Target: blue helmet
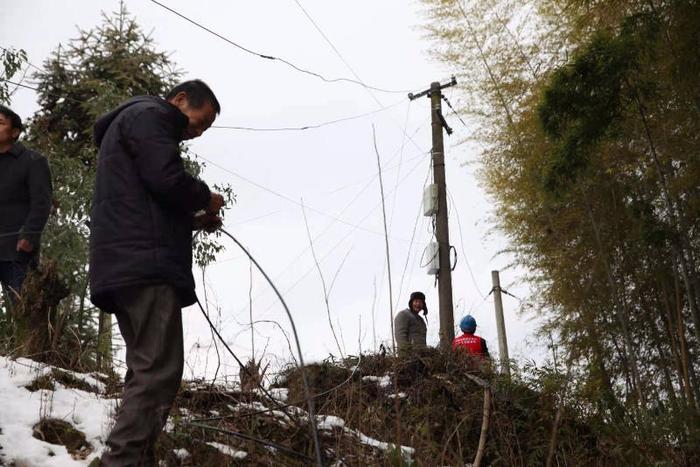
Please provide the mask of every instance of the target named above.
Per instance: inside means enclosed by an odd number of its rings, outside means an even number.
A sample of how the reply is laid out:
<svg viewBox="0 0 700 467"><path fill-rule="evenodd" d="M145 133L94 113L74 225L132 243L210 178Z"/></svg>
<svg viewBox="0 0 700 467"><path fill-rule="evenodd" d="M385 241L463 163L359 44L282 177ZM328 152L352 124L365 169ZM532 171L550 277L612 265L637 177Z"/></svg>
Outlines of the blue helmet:
<svg viewBox="0 0 700 467"><path fill-rule="evenodd" d="M460 328L462 332L469 333L474 333L477 327L476 320L470 315L465 315L460 322Z"/></svg>

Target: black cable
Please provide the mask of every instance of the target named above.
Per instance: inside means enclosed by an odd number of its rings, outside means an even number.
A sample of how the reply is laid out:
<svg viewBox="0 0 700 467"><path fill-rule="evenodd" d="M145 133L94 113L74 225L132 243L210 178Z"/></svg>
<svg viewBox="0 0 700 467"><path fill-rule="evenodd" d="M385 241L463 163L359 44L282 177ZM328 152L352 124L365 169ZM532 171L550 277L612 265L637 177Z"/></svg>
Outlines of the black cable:
<svg viewBox="0 0 700 467"><path fill-rule="evenodd" d="M318 431L316 425L316 418L313 400L311 394L299 340L294 320L290 311L287 305L279 291L267 274L257 261L239 241L232 235L224 229L219 230L237 244L250 259L270 285L278 297L284 308L289 319L296 345L299 359L299 367L301 372L305 395L307 399L309 414L310 427L312 432L317 463L319 467L323 466L323 459ZM212 322L207 318L210 323Z"/></svg>
<svg viewBox="0 0 700 467"><path fill-rule="evenodd" d="M454 254L454 262L451 266L451 271L454 271L457 265L457 262L458 258L456 249L454 246L450 246L450 252L451 250Z"/></svg>
<svg viewBox="0 0 700 467"><path fill-rule="evenodd" d="M247 53L266 60L277 61L283 63L299 72L313 76L320 79L325 82L331 83L336 82L347 82L361 86L367 89L385 93L406 93L406 90L390 90L368 85L358 80L344 77L338 78L328 78L321 74L298 66L288 60L278 57L261 53L250 49L241 45L203 25L167 6L155 0L151 0L151 2L165 9L181 18L211 34L233 46Z"/></svg>
<svg viewBox="0 0 700 467"><path fill-rule="evenodd" d="M218 375L221 365L221 356L219 350L218 345L212 330L210 330L212 339L215 349L217 357L217 367L212 380L211 386L213 387ZM205 267L202 267L202 281L204 293L204 298L206 306L207 312L207 316L209 313L209 303L207 295L207 287L205 275ZM208 357L209 353L207 351L207 362L206 366L208 366Z"/></svg>
<svg viewBox="0 0 700 467"><path fill-rule="evenodd" d="M458 113L456 111L448 99L444 94L441 94L442 98L451 110L452 112L460 121L465 127L465 128L469 128L468 126Z"/></svg>
<svg viewBox="0 0 700 467"><path fill-rule="evenodd" d="M250 376L255 377L225 341L212 321L197 297L196 301L211 329L228 352L245 372ZM285 407L276 400L262 384L258 383L257 385L265 395L272 401L277 404L279 409L283 410Z"/></svg>
<svg viewBox="0 0 700 467"><path fill-rule="evenodd" d="M38 88L30 86L4 78L0 77L0 80L16 86L32 90L37 92L41 92ZM76 102L78 102L77 99Z"/></svg>

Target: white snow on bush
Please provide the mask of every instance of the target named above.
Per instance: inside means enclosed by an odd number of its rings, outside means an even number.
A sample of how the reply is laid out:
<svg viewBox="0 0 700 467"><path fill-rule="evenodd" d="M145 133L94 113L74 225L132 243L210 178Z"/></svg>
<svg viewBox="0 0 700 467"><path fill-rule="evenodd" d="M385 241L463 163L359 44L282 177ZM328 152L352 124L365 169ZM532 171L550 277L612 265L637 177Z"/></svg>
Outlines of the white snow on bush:
<svg viewBox="0 0 700 467"><path fill-rule="evenodd" d="M407 397L407 394L404 392L398 392L400 393L391 394L386 397L391 398L396 398L403 399Z"/></svg>
<svg viewBox="0 0 700 467"><path fill-rule="evenodd" d="M259 388L253 388L250 392L257 395L261 397L267 398L271 397L276 400L280 402L286 402L288 397L288 388L271 388L264 391Z"/></svg>
<svg viewBox="0 0 700 467"><path fill-rule="evenodd" d="M272 397L281 402L286 402L288 398L288 394L289 392L288 388L272 388L268 390L268 391Z"/></svg>
<svg viewBox="0 0 700 467"><path fill-rule="evenodd" d="M261 412L259 416L271 415L272 416L281 419L280 422L286 425L286 421L290 418L284 411L271 409L259 402L256 401L248 403L240 403L234 406L232 405L228 405L229 410L237 412L245 410L249 412ZM291 409L293 407L288 407L284 409L287 410Z"/></svg>
<svg viewBox="0 0 700 467"><path fill-rule="evenodd" d="M353 434L358 438L361 443L378 449L386 451L394 448L396 446L393 444L377 440L366 435L356 430L353 430L346 428L346 432ZM405 446L400 447L403 457L409 458L415 453L415 449L411 447Z"/></svg>
<svg viewBox="0 0 700 467"><path fill-rule="evenodd" d="M237 450L228 445L223 444L215 442L207 442L206 444L210 446L215 448L225 455L227 455L235 459L239 460L243 459L247 457L247 452Z"/></svg>
<svg viewBox="0 0 700 467"><path fill-rule="evenodd" d="M191 456L189 452L185 449L184 448L181 448L173 450L173 452L177 459L181 460L185 460Z"/></svg>
<svg viewBox="0 0 700 467"><path fill-rule="evenodd" d="M345 428L345 421L341 418L336 416L328 415L330 416L319 415L317 417L318 421L317 426L319 430L331 430L334 428Z"/></svg>
<svg viewBox="0 0 700 467"><path fill-rule="evenodd" d="M317 429L330 431L336 428L342 429L344 433L355 438L361 443L380 450L387 451L395 448L394 444L381 441L368 436L357 430L352 429L346 426L345 420L339 417L331 415L317 415ZM253 402L251 403L240 403L234 406L228 404L228 408L233 411L238 411L244 409L252 409L258 411L268 409L265 405L259 402ZM294 406L289 406L284 409L294 415L301 421L308 421L309 417L307 412L300 407ZM415 452L414 448L406 446L401 446L400 449L403 456L406 460L410 460ZM280 423L285 423L286 414L278 410L273 410L268 413L274 414L278 418Z"/></svg>
<svg viewBox="0 0 700 467"><path fill-rule="evenodd" d="M67 388L55 381L55 391L41 390L32 392L24 388L37 378L51 372L52 367L26 359L11 360L5 357L0 357L0 447L0 460L6 464L26 465L35 467L66 466L85 466L105 448L103 442L111 427L112 414L117 403L116 399L105 399L96 394L72 388ZM32 427L41 420L42 416L64 420L85 434L86 440L93 446L93 453L86 460L74 460L64 446L50 444L36 439L32 435ZM100 389L105 388L101 382L92 377L60 369Z"/></svg>
<svg viewBox="0 0 700 467"><path fill-rule="evenodd" d="M341 417L333 416L319 415L317 418L317 426L319 430L331 430L335 428L341 428L345 433L358 439L360 443L385 451L395 448L393 444L377 440L368 436L357 430L347 427L345 422ZM401 446L400 448L403 456L407 459L411 458L415 451L413 447Z"/></svg>
<svg viewBox="0 0 700 467"><path fill-rule="evenodd" d="M366 382L375 382L378 386L383 387L387 387L391 385L391 379L389 375L385 375L381 377L375 376L373 376L369 375L371 376L366 376L362 377L362 380Z"/></svg>

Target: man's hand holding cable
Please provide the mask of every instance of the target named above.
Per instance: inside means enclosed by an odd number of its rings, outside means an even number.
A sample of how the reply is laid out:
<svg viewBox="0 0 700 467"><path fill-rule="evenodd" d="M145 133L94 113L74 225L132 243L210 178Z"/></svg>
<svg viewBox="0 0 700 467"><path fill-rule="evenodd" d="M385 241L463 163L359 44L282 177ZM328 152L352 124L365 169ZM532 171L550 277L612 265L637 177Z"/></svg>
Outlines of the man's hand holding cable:
<svg viewBox="0 0 700 467"><path fill-rule="evenodd" d="M219 212L224 204L223 196L217 193L212 193L209 205L204 213L195 217L195 230L203 230L208 233L212 233L222 226L222 221Z"/></svg>
<svg viewBox="0 0 700 467"><path fill-rule="evenodd" d="M220 210L224 205L224 199L222 195L218 193L212 193L209 204L206 210L207 214L218 215Z"/></svg>
<svg viewBox="0 0 700 467"><path fill-rule="evenodd" d="M222 226L222 219L217 215L205 213L195 216L194 223L194 230L203 230L208 233L212 233L218 229Z"/></svg>
<svg viewBox="0 0 700 467"><path fill-rule="evenodd" d="M17 252L31 253L33 250L33 245L26 239L20 239L17 244L16 248Z"/></svg>

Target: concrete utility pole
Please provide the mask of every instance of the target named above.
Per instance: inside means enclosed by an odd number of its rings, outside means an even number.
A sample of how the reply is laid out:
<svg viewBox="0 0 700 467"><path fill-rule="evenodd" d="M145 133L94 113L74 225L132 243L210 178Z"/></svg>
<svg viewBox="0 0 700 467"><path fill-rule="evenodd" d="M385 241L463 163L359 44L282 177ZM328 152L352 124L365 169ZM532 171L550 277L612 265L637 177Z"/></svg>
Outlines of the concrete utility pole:
<svg viewBox="0 0 700 467"><path fill-rule="evenodd" d="M443 139L443 128L447 131L448 135L452 133L441 111L442 89L456 85L456 80L453 76L450 82L443 84L433 81L429 89L415 95L411 93L408 96L411 101L423 96L429 96L431 103L432 138L432 154L434 181L438 188L438 209L436 215L436 239L439 247L438 254L439 262L438 281L440 328L439 332L441 348L449 349L454 338L454 325L450 251L447 204L444 148Z"/></svg>
<svg viewBox="0 0 700 467"><path fill-rule="evenodd" d="M510 373L508 349L506 332L503 311L502 298L500 282L499 271L496 270L491 272L492 278L493 289L497 328L499 347L499 359L501 364L502 372L510 378Z"/></svg>

